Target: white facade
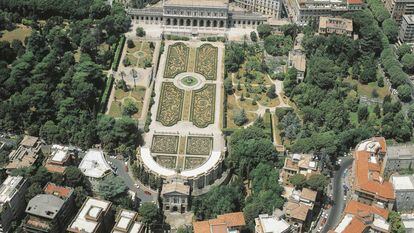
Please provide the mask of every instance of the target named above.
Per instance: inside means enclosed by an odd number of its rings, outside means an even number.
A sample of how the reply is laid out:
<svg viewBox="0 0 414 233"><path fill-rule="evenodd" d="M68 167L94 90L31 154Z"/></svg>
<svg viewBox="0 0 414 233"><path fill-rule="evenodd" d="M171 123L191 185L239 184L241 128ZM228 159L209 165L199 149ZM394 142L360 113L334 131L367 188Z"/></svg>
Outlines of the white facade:
<svg viewBox="0 0 414 233"><path fill-rule="evenodd" d="M238 6L250 11L259 13L279 19L280 17L282 6L281 7L281 2L278 0L236 0L235 2Z"/></svg>
<svg viewBox="0 0 414 233"><path fill-rule="evenodd" d="M23 214L25 207L25 195L27 187L26 179L20 176L8 176L0 187L0 219L1 217L0 225L0 232L8 232L10 228L12 221Z"/></svg>
<svg viewBox="0 0 414 233"><path fill-rule="evenodd" d="M110 166L107 162L105 158L102 150L89 149L87 152L79 165L79 168L84 175L89 178L94 179L100 179L102 178L112 171L111 167Z"/></svg>

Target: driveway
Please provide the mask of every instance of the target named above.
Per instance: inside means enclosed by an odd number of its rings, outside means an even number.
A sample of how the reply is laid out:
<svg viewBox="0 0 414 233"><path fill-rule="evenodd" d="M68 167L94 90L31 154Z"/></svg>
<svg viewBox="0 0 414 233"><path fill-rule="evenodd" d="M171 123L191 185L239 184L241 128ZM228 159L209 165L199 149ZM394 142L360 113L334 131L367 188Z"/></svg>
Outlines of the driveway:
<svg viewBox="0 0 414 233"><path fill-rule="evenodd" d="M336 171L333 178L333 191L332 189L333 194L332 198L334 202L329 214L327 221L322 231L323 232L328 232L329 230L337 225L339 221L346 202L344 199L344 195L343 178L345 171L352 165L353 159L352 157L343 157L342 160L339 170Z"/></svg>
<svg viewBox="0 0 414 233"><path fill-rule="evenodd" d="M108 158L108 161L112 162L113 164L117 169L117 175L122 178L127 186L131 191L135 192L142 203L146 202L150 202L157 201L157 194L152 191L146 189L143 185L139 185L139 189L135 186L135 182L133 178L129 175L129 173L125 171L125 162L121 160L110 158ZM152 194L150 195L145 193L144 191L148 191Z"/></svg>

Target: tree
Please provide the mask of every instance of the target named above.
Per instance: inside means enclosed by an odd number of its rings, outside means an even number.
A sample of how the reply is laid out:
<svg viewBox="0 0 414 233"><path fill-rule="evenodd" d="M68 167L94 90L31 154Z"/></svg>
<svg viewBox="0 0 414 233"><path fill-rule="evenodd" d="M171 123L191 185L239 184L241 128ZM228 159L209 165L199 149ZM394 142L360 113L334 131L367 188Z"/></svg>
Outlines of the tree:
<svg viewBox="0 0 414 233"><path fill-rule="evenodd" d="M230 45L226 46L225 57L225 66L227 71L232 72L236 72L244 62L245 57L244 55L244 51L243 47L239 44L232 42Z"/></svg>
<svg viewBox="0 0 414 233"><path fill-rule="evenodd" d="M122 112L123 115L127 116L131 116L138 112L138 108L136 104L132 101L125 101Z"/></svg>
<svg viewBox="0 0 414 233"><path fill-rule="evenodd" d="M368 108L367 106L360 106L358 109L357 116L358 114L358 122L366 121L367 120L369 115Z"/></svg>
<svg viewBox="0 0 414 233"><path fill-rule="evenodd" d="M68 186L72 187L85 186L85 181L86 179L82 172L75 166L68 166L65 170L65 181Z"/></svg>
<svg viewBox="0 0 414 233"><path fill-rule="evenodd" d="M296 174L294 175L289 178L289 182L293 185L294 185L296 189L300 189L304 186L306 181L306 177L304 175L300 174Z"/></svg>
<svg viewBox="0 0 414 233"><path fill-rule="evenodd" d="M276 98L277 96L276 91L275 84L272 84L268 90L267 91L267 96L272 99Z"/></svg>
<svg viewBox="0 0 414 233"><path fill-rule="evenodd" d="M257 42L258 38L256 33L257 32L253 31L250 33L250 37L251 41L256 42Z"/></svg>
<svg viewBox="0 0 414 233"><path fill-rule="evenodd" d="M408 102L411 101L412 97L411 98L412 93L412 89L410 85L408 84L403 84L397 88L398 93L398 97L404 102Z"/></svg>
<svg viewBox="0 0 414 233"><path fill-rule="evenodd" d="M329 182L329 180L325 175L321 174L314 174L310 176L306 182L306 184L309 188L319 192L323 191L328 184Z"/></svg>
<svg viewBox="0 0 414 233"><path fill-rule="evenodd" d="M265 161L273 161L276 157L276 152L275 148L268 135L264 133L262 129L252 126L245 129L239 129L233 133L230 139L229 146L230 150L229 153L229 157L227 161L229 167L235 169L236 173L243 177L246 177L252 169L256 167L260 162Z"/></svg>
<svg viewBox="0 0 414 233"><path fill-rule="evenodd" d="M270 25L266 24L262 24L257 27L257 31L258 33L260 38L263 39L269 36L270 34L271 36L272 27Z"/></svg>
<svg viewBox="0 0 414 233"><path fill-rule="evenodd" d="M159 222L161 217L157 206L155 203L147 202L146 202L142 204L139 209L139 213L141 217L141 221L148 227L152 228L157 222Z"/></svg>
<svg viewBox="0 0 414 233"><path fill-rule="evenodd" d="M142 27L137 27L136 32L136 36L141 37L143 37L147 34L146 33Z"/></svg>
<svg viewBox="0 0 414 233"><path fill-rule="evenodd" d="M414 54L410 53L407 53L402 57L401 62L405 71L411 73L414 71Z"/></svg>
<svg viewBox="0 0 414 233"><path fill-rule="evenodd" d="M402 233L406 232L405 229L404 225L402 223L401 216L398 212L394 211L391 211L388 216L388 222L390 223L391 227L390 232L395 233Z"/></svg>
<svg viewBox="0 0 414 233"><path fill-rule="evenodd" d="M135 46L134 42L130 39L128 39L127 42L127 47L130 48L134 48Z"/></svg>
<svg viewBox="0 0 414 233"><path fill-rule="evenodd" d="M379 105L380 104L376 104L373 110L373 111L377 117L377 118L381 118L381 109Z"/></svg>
<svg viewBox="0 0 414 233"><path fill-rule="evenodd" d="M232 79L228 77L228 79L227 77L224 81L224 88L227 94L229 95L233 94L233 88Z"/></svg>
<svg viewBox="0 0 414 233"><path fill-rule="evenodd" d="M42 193L43 192L42 188L39 183L34 183L29 186L25 195L26 204L27 203L33 198L37 195Z"/></svg>
<svg viewBox="0 0 414 233"><path fill-rule="evenodd" d="M236 182L228 185L222 186L214 186L207 194L198 197L194 199L193 206L193 210L196 218L201 219L210 219L216 217L217 215L232 212L238 211L242 208L244 198L242 190L242 185Z"/></svg>
<svg viewBox="0 0 414 233"><path fill-rule="evenodd" d="M396 53L399 59L400 59L406 54L411 53L411 46L405 43L401 45L397 48Z"/></svg>
<svg viewBox="0 0 414 233"><path fill-rule="evenodd" d="M117 196L123 193L127 190L127 187L125 183L121 177L112 175L108 175L110 176L105 177L103 181L99 183L98 189L100 194L104 199L111 200Z"/></svg>
<svg viewBox="0 0 414 233"><path fill-rule="evenodd" d="M395 21L394 19L390 18L386 19L385 19L382 24L382 28L384 33L388 38L390 41L392 43L396 42L398 34L398 25Z"/></svg>
<svg viewBox="0 0 414 233"><path fill-rule="evenodd" d="M234 110L234 111L233 115L234 113L233 119L234 123L238 126L241 126L245 124L248 120L246 113L244 109L240 109L242 110Z"/></svg>
<svg viewBox="0 0 414 233"><path fill-rule="evenodd" d="M293 42L290 36L270 35L265 38L264 43L264 47L267 53L274 56L278 56L287 55L287 53L291 50L293 46Z"/></svg>

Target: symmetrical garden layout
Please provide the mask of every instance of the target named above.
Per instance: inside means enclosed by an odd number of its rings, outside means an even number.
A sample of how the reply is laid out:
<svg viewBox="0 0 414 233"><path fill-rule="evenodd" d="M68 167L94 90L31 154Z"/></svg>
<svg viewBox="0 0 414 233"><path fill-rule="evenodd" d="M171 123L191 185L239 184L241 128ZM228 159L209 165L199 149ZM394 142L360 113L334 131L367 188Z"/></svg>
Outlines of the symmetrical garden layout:
<svg viewBox="0 0 414 233"><path fill-rule="evenodd" d="M155 157L156 160L160 165L170 169L185 170L194 168L199 166L205 162L208 158L212 150L213 144L213 138L204 136L194 136L180 137L177 135L154 135L151 148L151 151ZM178 153L183 151L186 153Z"/></svg>
<svg viewBox="0 0 414 233"><path fill-rule="evenodd" d="M184 176L192 177L209 171L221 161L224 148L224 140L219 121L221 106L221 86L223 73L221 63L223 62L224 44L220 43L190 42L178 42L166 41L166 54L161 55L160 64L160 69L154 83L155 103L151 109L152 121L149 128L149 132L144 135L146 145L141 149L143 161L147 167L155 173L164 176L180 173Z"/></svg>
<svg viewBox="0 0 414 233"><path fill-rule="evenodd" d="M197 49L196 61L195 72L199 73L205 76L207 80L215 80L217 75L217 57L218 51L217 47L215 47L209 44L204 44L198 48Z"/></svg>
<svg viewBox="0 0 414 233"><path fill-rule="evenodd" d="M187 46L183 43L176 43L168 47L167 61L166 66L164 72L164 77L167 78L173 78L178 74L186 71L188 63L189 47Z"/></svg>
<svg viewBox="0 0 414 233"><path fill-rule="evenodd" d="M206 127L210 124L214 123L215 98L215 92L216 88L215 84L206 84L202 89L193 91L192 95L191 108L190 110L191 112L190 120L194 123L194 125L200 128Z"/></svg>
<svg viewBox="0 0 414 233"><path fill-rule="evenodd" d="M165 126L171 126L175 124L181 120L183 103L184 95L184 91L178 88L171 82L163 82L162 85L159 101L159 106L157 116L157 121L161 122Z"/></svg>

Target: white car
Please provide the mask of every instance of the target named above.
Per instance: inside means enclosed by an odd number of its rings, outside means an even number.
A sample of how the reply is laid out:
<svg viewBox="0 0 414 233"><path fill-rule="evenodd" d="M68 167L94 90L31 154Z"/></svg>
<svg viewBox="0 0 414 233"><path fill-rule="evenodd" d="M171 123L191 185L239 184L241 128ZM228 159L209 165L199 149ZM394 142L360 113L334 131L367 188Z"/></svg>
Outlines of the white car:
<svg viewBox="0 0 414 233"><path fill-rule="evenodd" d="M141 187L136 183L135 182L135 187L138 189Z"/></svg>

